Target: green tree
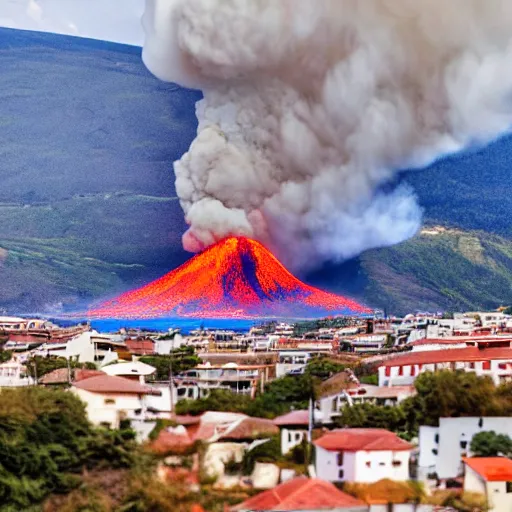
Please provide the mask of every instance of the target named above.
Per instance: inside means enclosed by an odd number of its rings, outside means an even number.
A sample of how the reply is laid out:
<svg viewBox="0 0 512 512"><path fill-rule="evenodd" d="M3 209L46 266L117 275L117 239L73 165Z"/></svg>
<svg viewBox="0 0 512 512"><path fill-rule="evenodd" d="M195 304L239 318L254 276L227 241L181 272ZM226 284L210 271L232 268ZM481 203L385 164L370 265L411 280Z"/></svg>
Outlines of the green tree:
<svg viewBox="0 0 512 512"><path fill-rule="evenodd" d="M402 406L406 415L409 431L416 431L420 425L437 426L440 417L446 417L499 415L502 411L497 396L497 390L490 378L478 376L472 372L443 370L438 372L425 372L418 376L415 381L416 394L403 402Z"/></svg>
<svg viewBox="0 0 512 512"><path fill-rule="evenodd" d="M195 400L180 400L176 405L176 414L182 414L199 415L207 411L215 411L236 412L245 413L251 405L251 399L249 396L232 393L231 391L222 389L213 389L207 397Z"/></svg>
<svg viewBox="0 0 512 512"><path fill-rule="evenodd" d="M319 378L323 380L328 378L337 373L344 371L347 367L347 365L332 360L327 358L314 358L307 364L305 372L311 376Z"/></svg>
<svg viewBox="0 0 512 512"><path fill-rule="evenodd" d="M336 424L341 427L360 428L381 428L390 430L396 432L402 432L406 430L406 416L404 411L401 407L385 406L381 406L369 403L357 404L351 406L345 406L340 417L336 419Z"/></svg>
<svg viewBox="0 0 512 512"><path fill-rule="evenodd" d="M3 363L9 361L12 357L12 351L0 349L0 363Z"/></svg>
<svg viewBox="0 0 512 512"><path fill-rule="evenodd" d="M155 367L156 371L153 376L154 380L168 380L169 376L169 371L172 363L172 368L174 375L193 368L202 363L202 361L196 354L195 356L193 347L184 347L173 351L172 355L162 355L144 356L139 359L140 361Z"/></svg>
<svg viewBox="0 0 512 512"><path fill-rule="evenodd" d="M478 457L489 457L503 455L508 457L512 455L512 440L508 435L498 434L493 431L483 431L474 436L471 442L470 449L473 454Z"/></svg>

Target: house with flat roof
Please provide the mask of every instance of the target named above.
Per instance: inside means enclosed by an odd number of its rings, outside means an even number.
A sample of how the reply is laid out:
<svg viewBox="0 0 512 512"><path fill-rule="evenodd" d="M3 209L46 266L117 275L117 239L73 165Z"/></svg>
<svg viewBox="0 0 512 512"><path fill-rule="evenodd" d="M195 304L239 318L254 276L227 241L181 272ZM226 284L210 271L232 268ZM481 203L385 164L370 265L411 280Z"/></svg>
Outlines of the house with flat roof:
<svg viewBox="0 0 512 512"><path fill-rule="evenodd" d="M490 457L486 458L466 458L463 460L465 467L464 486L464 490L470 492L479 493L486 496L489 512L508 512L512 511L512 460L505 457Z"/></svg>

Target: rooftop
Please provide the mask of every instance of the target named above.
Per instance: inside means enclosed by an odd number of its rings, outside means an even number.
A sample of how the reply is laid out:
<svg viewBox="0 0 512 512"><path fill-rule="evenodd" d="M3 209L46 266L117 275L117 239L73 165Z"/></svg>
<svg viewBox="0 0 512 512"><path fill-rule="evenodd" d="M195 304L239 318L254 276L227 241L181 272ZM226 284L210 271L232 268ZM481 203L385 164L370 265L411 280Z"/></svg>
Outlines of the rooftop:
<svg viewBox="0 0 512 512"><path fill-rule="evenodd" d="M131 361L129 362L119 362L114 364L110 364L103 367L104 372L109 375L128 376L126 375L141 376L147 376L156 372L156 368L152 366L139 361Z"/></svg>
<svg viewBox="0 0 512 512"><path fill-rule="evenodd" d="M281 484L274 488L263 492L231 508L232 511L256 510L269 511L327 510L360 507L362 511L366 509L365 503L337 489L332 483L317 479L309 479L305 477L298 477Z"/></svg>
<svg viewBox="0 0 512 512"><path fill-rule="evenodd" d="M331 431L325 434L319 439L314 442L315 445L329 451L401 451L412 450L413 445L401 439L395 434L389 431L382 429L376 429L353 428L349 429L339 429Z"/></svg>
<svg viewBox="0 0 512 512"><path fill-rule="evenodd" d="M505 457L473 457L463 459L465 464L472 469L487 481L512 481L512 460Z"/></svg>
<svg viewBox="0 0 512 512"><path fill-rule="evenodd" d="M495 360L512 360L512 348L492 348L480 349L476 347L469 347L465 348L455 348L444 350L438 350L415 352L410 352L390 359L382 362L381 366L386 366L390 367L397 366L421 364L430 364L448 362L465 362Z"/></svg>
<svg viewBox="0 0 512 512"><path fill-rule="evenodd" d="M56 384L64 384L69 382L68 373L69 372L68 368L58 368L44 375L39 379L39 383L47 385ZM71 369L71 381L78 382L90 378L106 374L102 371L89 369Z"/></svg>
<svg viewBox="0 0 512 512"><path fill-rule="evenodd" d="M73 383L74 388L82 389L94 393L107 393L130 394L134 394L138 395L149 394L160 395L159 391L148 386L142 386L139 382L116 376L104 375L94 377Z"/></svg>
<svg viewBox="0 0 512 512"><path fill-rule="evenodd" d="M283 415L278 417L274 419L274 424L280 426L294 425L299 426L309 426L309 410L296 410Z"/></svg>

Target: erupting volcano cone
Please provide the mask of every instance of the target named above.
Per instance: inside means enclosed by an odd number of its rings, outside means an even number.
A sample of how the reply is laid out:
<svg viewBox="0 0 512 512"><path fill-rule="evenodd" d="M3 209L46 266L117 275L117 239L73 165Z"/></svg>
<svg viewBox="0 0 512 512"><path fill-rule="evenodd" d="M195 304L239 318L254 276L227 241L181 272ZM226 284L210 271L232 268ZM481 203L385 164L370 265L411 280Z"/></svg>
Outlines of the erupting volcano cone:
<svg viewBox="0 0 512 512"><path fill-rule="evenodd" d="M335 313L342 314L359 314L369 312L368 309L349 299L314 288L303 283L286 270L280 262L264 247L258 242L241 237L232 237L220 241L161 278L141 288L125 293L114 299L104 303L89 312L89 316L95 318L153 318L178 316L218 318L267 316L278 317L312 317Z"/></svg>

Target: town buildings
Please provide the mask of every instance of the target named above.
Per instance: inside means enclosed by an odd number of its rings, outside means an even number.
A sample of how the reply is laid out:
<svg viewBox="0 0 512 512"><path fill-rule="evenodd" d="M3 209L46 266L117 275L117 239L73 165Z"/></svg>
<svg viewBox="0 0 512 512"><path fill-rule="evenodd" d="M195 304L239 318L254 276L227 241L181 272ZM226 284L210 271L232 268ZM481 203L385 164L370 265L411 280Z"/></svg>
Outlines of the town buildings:
<svg viewBox="0 0 512 512"><path fill-rule="evenodd" d="M434 475L440 479L455 478L463 474L463 458L471 456L470 445L475 434L486 431L493 431L499 434L505 434L512 437L512 417L460 417L458 418L440 418L438 427L428 426L421 426L419 432L419 446L418 477L423 480Z"/></svg>

